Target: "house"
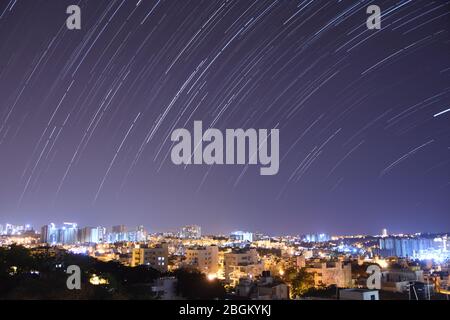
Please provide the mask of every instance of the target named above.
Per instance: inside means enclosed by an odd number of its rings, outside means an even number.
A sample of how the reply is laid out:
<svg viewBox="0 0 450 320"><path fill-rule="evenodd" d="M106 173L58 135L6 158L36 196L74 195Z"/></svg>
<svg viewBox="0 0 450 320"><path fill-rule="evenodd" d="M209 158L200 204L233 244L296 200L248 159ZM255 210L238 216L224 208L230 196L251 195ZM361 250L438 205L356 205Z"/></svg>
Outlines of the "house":
<svg viewBox="0 0 450 320"><path fill-rule="evenodd" d="M341 289L339 292L339 299L342 300L379 300L379 294L378 290L361 289L351 288L349 289Z"/></svg>

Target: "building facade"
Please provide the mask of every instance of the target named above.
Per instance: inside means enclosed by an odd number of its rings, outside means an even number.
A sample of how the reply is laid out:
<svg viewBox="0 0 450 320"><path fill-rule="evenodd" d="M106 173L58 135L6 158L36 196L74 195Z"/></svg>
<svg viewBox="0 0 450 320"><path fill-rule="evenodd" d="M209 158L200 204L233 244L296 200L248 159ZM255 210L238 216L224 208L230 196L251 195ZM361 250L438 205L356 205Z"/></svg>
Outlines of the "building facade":
<svg viewBox="0 0 450 320"><path fill-rule="evenodd" d="M244 249L234 250L230 252L224 254L224 262L225 280L229 282L232 286L233 285L237 284L241 278L253 278L257 277L261 275L263 270L263 264L258 255L256 248L248 248Z"/></svg>
<svg viewBox="0 0 450 320"><path fill-rule="evenodd" d="M152 247L141 247L133 248L131 254L131 259L130 266L133 267L140 265L147 265L153 268L162 272L168 272L168 256L169 256L167 243L163 243Z"/></svg>
<svg viewBox="0 0 450 320"><path fill-rule="evenodd" d="M379 239L380 255L387 257L387 256L408 257L416 257L419 253L427 250L434 247L433 239L417 237L418 238L402 237L387 237Z"/></svg>
<svg viewBox="0 0 450 320"><path fill-rule="evenodd" d="M253 233L249 232L241 231L235 231L230 234L230 238L232 241L249 242L253 242Z"/></svg>
<svg viewBox="0 0 450 320"><path fill-rule="evenodd" d="M201 272L208 274L216 274L219 269L219 251L217 246L211 245L212 246L198 247L188 248L186 251L186 264L195 268Z"/></svg>
<svg viewBox="0 0 450 320"><path fill-rule="evenodd" d="M197 225L189 225L181 228L179 236L183 239L200 239L201 237L201 227Z"/></svg>
<svg viewBox="0 0 450 320"><path fill-rule="evenodd" d="M314 274L314 281L316 287L322 286L326 286L335 285L341 288L347 288L352 286L352 281L351 264L340 261L321 261L319 262L315 262L306 266L305 270L310 273Z"/></svg>
<svg viewBox="0 0 450 320"><path fill-rule="evenodd" d="M58 227L53 223L46 225L41 228L41 242L46 243L51 245L58 244L74 244L79 242L78 237L78 228L76 223L70 223L66 222L60 227Z"/></svg>

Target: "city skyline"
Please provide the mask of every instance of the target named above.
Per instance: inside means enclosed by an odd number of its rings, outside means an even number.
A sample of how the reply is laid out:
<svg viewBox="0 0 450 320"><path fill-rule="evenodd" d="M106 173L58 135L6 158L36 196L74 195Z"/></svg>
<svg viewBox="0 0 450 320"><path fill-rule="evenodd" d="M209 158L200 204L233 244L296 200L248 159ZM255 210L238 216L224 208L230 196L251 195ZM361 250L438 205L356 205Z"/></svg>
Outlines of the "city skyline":
<svg viewBox="0 0 450 320"><path fill-rule="evenodd" d="M210 235L217 235L226 234L238 230L246 230L250 232L260 232L271 236L292 235L297 235L313 233L319 234L323 233L342 236L345 235L357 235L361 234L366 235L380 235L385 227L391 234L404 234L427 233L432 234L447 233L449 230L444 227L440 227L431 229L417 228L408 229L400 227L396 228L382 225L381 228L371 227L361 230L354 230L347 232L342 232L334 231L333 228L329 229L322 228L310 229L300 228L296 231L290 232L281 230L280 232L274 232L258 229L250 225L248 226L243 226L238 223L233 224L234 227L220 229L212 228L211 231L207 228L198 223L176 224L170 225L167 227L159 227L151 224L143 223L130 223L126 221L117 220L116 223L96 220L92 223L79 223L79 219L57 219L49 221L44 221L36 223L30 222L34 219L24 219L25 222L16 222L16 220L7 220L0 222L1 225L11 224L12 225L31 225L37 232L43 226L51 223L60 224L67 222L74 222L81 226L92 227L105 227L110 228L117 225L124 225L131 228L142 225L153 233L176 232L184 225L200 225L205 232Z"/></svg>
<svg viewBox="0 0 450 320"><path fill-rule="evenodd" d="M311 230L301 233L283 233L275 234L263 232L257 230L242 228L237 228L218 233L209 232L200 225L195 224L181 225L168 229L160 229L152 228L142 224L134 225L121 224L113 225L104 224L90 225L83 225L72 221L56 222L48 222L38 226L30 224L21 224L6 222L0 222L0 235L20 236L24 234L24 230L28 232L33 231L35 235L42 234L43 228L52 226L56 228L60 228L66 225L74 225L78 230L89 229L104 229L104 233L132 233L141 230L150 235L163 235L168 236L172 235L182 238L186 228L194 228L198 229L198 238L205 237L227 236L241 238L245 239L255 237L256 235L266 237L303 237L305 242L317 242L317 239L325 239L323 241L328 241L333 237L339 238L342 237L357 237L361 236L368 237L397 237L423 235L431 236L448 234L448 231L443 230L427 231L420 231L408 232L395 230L393 231L387 228L383 228L377 232L371 233L358 232L346 234L341 234L325 231L319 231ZM124 229L120 232L114 230L117 228Z"/></svg>
<svg viewBox="0 0 450 320"><path fill-rule="evenodd" d="M450 3L424 1L216 1L80 1L81 30L68 30L66 9L73 1L37 0L31 4L23 1L3 1L0 5L0 220L39 226L52 222L75 221L81 225L142 225L159 230L168 230L191 224L199 225L211 234L242 230L258 231L270 234L299 234L313 232L336 234L377 234L383 227L393 232L445 232L450 229L450 129L449 125L450 91ZM178 128L193 129L194 121L202 121L204 126L224 130L232 128L279 129L279 171L271 176L261 176L257 165L175 165L170 158L172 132ZM378 4L382 11L381 30L371 30L366 27L367 6Z"/></svg>

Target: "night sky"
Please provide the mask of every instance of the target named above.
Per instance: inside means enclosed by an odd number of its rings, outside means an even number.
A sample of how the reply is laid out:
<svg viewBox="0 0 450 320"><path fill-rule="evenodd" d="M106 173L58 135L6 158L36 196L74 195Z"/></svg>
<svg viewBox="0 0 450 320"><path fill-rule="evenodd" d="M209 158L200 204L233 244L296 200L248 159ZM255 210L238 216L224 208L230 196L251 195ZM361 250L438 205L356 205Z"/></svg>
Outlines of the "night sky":
<svg viewBox="0 0 450 320"><path fill-rule="evenodd" d="M143 224L151 231L173 230L185 224L200 224L205 233L227 232L237 229L278 234L325 232L333 234L378 233L385 227L391 232L450 231L450 112L443 112L450 109L450 1L410 0L383 1L257 0L202 1L168 0L0 0L0 223L30 223L37 227L50 222L74 221L83 226L124 224L130 226ZM278 128L280 132L280 170L276 176L260 176L259 165L179 166L172 164L170 133L177 128L192 129L194 120L203 120L203 125L218 128ZM382 30L367 30L366 7L375 3L382 8ZM68 30L66 26L66 7L77 3L81 9L81 30Z"/></svg>

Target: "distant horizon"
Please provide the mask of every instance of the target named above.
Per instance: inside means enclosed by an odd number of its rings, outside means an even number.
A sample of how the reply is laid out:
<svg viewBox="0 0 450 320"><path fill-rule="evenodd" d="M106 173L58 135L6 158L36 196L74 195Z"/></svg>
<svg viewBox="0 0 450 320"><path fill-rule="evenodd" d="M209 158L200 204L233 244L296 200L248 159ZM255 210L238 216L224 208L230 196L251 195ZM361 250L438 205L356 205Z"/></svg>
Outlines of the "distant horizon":
<svg viewBox="0 0 450 320"><path fill-rule="evenodd" d="M40 232L42 227L51 223L55 223L56 226L66 223L76 223L78 228L91 227L103 227L107 229L110 229L115 226L124 225L128 231L143 225L145 230L151 234L162 233L174 233L179 232L182 227L190 225L196 225L201 227L202 236L213 236L228 235L235 231L241 231L254 233L260 233L271 237L284 236L298 236L310 234L319 234L323 233L332 236L356 236L360 235L369 236L380 236L382 233L382 229L374 233L357 231L348 233L338 233L324 230L320 231L306 231L294 233L275 233L253 230L250 228L235 228L228 231L223 231L213 232L205 231L205 227L200 224L193 223L165 229L158 229L148 228L147 224L140 223L142 224L130 225L125 223L109 224L81 224L77 221L71 220L65 220L60 222L56 221L51 221L38 225L32 223L20 223L8 221L9 222L0 222L0 225L4 226L7 224L24 226L28 224L34 229L32 230ZM396 235L403 234L407 235L420 234L450 234L450 231L414 231L400 230L392 231L386 227L389 235Z"/></svg>

